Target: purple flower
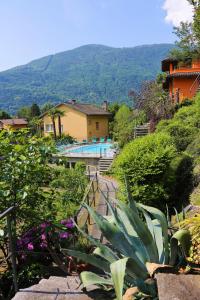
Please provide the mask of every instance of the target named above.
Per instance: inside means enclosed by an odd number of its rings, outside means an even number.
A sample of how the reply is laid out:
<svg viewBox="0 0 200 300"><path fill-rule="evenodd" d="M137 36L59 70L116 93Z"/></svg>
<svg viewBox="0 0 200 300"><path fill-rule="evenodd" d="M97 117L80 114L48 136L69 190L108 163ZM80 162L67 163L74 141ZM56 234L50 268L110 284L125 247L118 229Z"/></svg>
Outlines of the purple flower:
<svg viewBox="0 0 200 300"><path fill-rule="evenodd" d="M33 243L31 242L27 244L29 245L27 246L28 250L33 250L34 248Z"/></svg>
<svg viewBox="0 0 200 300"><path fill-rule="evenodd" d="M74 226L73 222L70 222L66 224L66 226L69 230L70 229L74 228Z"/></svg>
<svg viewBox="0 0 200 300"><path fill-rule="evenodd" d="M43 229L46 229L49 225L50 227L50 223L49 222L45 222L43 223L39 226Z"/></svg>
<svg viewBox="0 0 200 300"><path fill-rule="evenodd" d="M43 241L40 245L41 248L47 248L47 242L45 241Z"/></svg>
<svg viewBox="0 0 200 300"><path fill-rule="evenodd" d="M22 261L23 259L24 261L27 257L27 255L23 254L21 256Z"/></svg>
<svg viewBox="0 0 200 300"><path fill-rule="evenodd" d="M61 239L65 239L69 237L69 234L66 232L61 232L60 234L59 232L59 236Z"/></svg>
<svg viewBox="0 0 200 300"><path fill-rule="evenodd" d="M41 236L41 238L43 241L46 240L46 234L43 233Z"/></svg>
<svg viewBox="0 0 200 300"><path fill-rule="evenodd" d="M63 225L65 225L65 227L70 229L74 227L74 225L72 219L65 219L67 220L62 220L61 223Z"/></svg>

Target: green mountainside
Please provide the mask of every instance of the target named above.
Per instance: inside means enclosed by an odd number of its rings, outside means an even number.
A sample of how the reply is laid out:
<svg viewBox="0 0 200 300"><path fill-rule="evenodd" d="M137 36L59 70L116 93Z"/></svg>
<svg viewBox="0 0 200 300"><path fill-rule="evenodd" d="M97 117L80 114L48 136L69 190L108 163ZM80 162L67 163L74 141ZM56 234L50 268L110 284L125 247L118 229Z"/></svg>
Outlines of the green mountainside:
<svg viewBox="0 0 200 300"><path fill-rule="evenodd" d="M128 101L128 92L132 89L139 89L142 81L154 79L157 74L160 70L160 63L162 59L166 57L173 46L172 44L159 44L155 45L147 45L130 48L115 48L99 45L88 45L77 48L73 50L67 51L35 60L25 65L14 68L0 73L0 109L7 110L13 113L20 107L25 105L29 105L34 102L40 104L50 101L56 103L73 98L83 102L100 103L106 99L112 102L116 101L120 102L124 101Z"/></svg>

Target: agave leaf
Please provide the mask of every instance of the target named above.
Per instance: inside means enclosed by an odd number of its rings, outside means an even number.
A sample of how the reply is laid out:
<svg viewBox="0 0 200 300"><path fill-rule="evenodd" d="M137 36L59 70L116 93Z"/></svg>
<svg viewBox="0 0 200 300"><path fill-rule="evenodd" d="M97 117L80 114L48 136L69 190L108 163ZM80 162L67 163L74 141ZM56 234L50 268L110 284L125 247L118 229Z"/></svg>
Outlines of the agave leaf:
<svg viewBox="0 0 200 300"><path fill-rule="evenodd" d="M115 260L112 256L111 258L107 256L107 250L105 253L104 249L103 249L99 247L97 247L93 252L93 254L97 255L103 258L111 263L112 263L117 260L119 259L116 258Z"/></svg>
<svg viewBox="0 0 200 300"><path fill-rule="evenodd" d="M121 223L120 229L124 234L129 243L131 244L135 252L135 253L142 263L143 261L144 265L149 258L149 257L147 254L145 247L142 241L137 234L136 230L135 229L131 223L125 212L126 211L120 210L122 209L117 208L117 213L120 219Z"/></svg>
<svg viewBox="0 0 200 300"><path fill-rule="evenodd" d="M110 264L106 261L103 259L92 254L86 254L79 251L67 249L61 249L62 252L72 256L80 259L87 263L88 263L102 270L107 273L111 272L110 271Z"/></svg>
<svg viewBox="0 0 200 300"><path fill-rule="evenodd" d="M106 278L99 276L92 272L87 272L85 271L80 274L81 281L83 285L85 288L91 285L95 285L102 286L105 288L107 286L113 286L113 282L112 282L111 278Z"/></svg>
<svg viewBox="0 0 200 300"><path fill-rule="evenodd" d="M122 300L123 294L124 285L124 281L126 270L126 265L128 261L129 258L123 258L111 264L110 266L112 278L114 285L116 295L117 299L118 300Z"/></svg>
<svg viewBox="0 0 200 300"><path fill-rule="evenodd" d="M151 233L145 223L142 221L137 212L136 212L132 209L131 209L126 205L123 203L119 203L119 205L122 211L124 211L131 224L137 233L137 234L139 238L143 244L145 248L146 252L146 263L147 261L152 262L157 262L159 261L157 248Z"/></svg>
<svg viewBox="0 0 200 300"><path fill-rule="evenodd" d="M119 209L120 208L113 209L112 205L111 205L109 200L104 193L101 194L103 194L108 206L111 213L112 223L114 223L123 233L128 242L131 244L134 251L136 255L141 262L145 264L148 259L147 255L146 250L142 242L139 238L134 228L128 219L124 211ZM109 219L107 217L106 219L111 223Z"/></svg>
<svg viewBox="0 0 200 300"><path fill-rule="evenodd" d="M153 238L155 241L154 230L152 220L150 216L144 209L140 208L145 218L147 226L149 230L150 231Z"/></svg>
<svg viewBox="0 0 200 300"><path fill-rule="evenodd" d="M89 212L92 217L103 234L106 238L113 246L116 249L120 252L125 256L130 257L134 260L135 264L136 277L137 276L141 276L142 273L146 273L147 271L146 266L139 260L134 251L132 246L126 239L124 235L116 225L111 224L100 215L93 210L92 208L87 205L86 205Z"/></svg>
<svg viewBox="0 0 200 300"><path fill-rule="evenodd" d="M171 254L170 265L175 265L178 257L179 250L179 246L182 252L183 257L187 257L189 255L189 251L191 244L191 236L189 231L185 229L180 229L173 235L170 242Z"/></svg>
<svg viewBox="0 0 200 300"><path fill-rule="evenodd" d="M100 248L103 254L107 261L108 260L111 264L114 261L118 260L119 258L116 253L115 253L108 247L100 242L99 240L95 239L91 236L86 233L81 229L78 226L74 221L74 223L75 225L79 231L84 236L94 245Z"/></svg>
<svg viewBox="0 0 200 300"><path fill-rule="evenodd" d="M158 220L154 219L152 222L153 224L153 228L154 232L155 240L157 246L159 257L159 263L162 264L164 263L165 259L164 250L163 239L162 228L160 222Z"/></svg>
<svg viewBox="0 0 200 300"><path fill-rule="evenodd" d="M164 251L165 258L164 263L167 264L168 264L169 260L169 254L168 237L168 226L166 218L164 214L159 210L153 207L147 206L140 204L138 204L138 207L141 208L145 209L148 212L156 219L159 221L162 228L163 239Z"/></svg>
<svg viewBox="0 0 200 300"><path fill-rule="evenodd" d="M176 217L176 223L178 224L179 230L181 228L180 224L180 220L178 212L176 208L174 206L174 209Z"/></svg>

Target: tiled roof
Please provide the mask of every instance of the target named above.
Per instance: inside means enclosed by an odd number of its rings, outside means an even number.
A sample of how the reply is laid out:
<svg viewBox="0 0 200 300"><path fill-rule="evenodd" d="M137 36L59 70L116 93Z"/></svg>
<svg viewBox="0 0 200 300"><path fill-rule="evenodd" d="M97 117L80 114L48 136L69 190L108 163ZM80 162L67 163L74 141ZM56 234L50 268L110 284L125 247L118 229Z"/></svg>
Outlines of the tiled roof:
<svg viewBox="0 0 200 300"><path fill-rule="evenodd" d="M177 72L167 75L168 78L175 77L185 77L196 76L200 75L200 72Z"/></svg>
<svg viewBox="0 0 200 300"><path fill-rule="evenodd" d="M64 102L54 106L59 109L59 108L61 105L65 105L70 108L80 112L87 115L98 115L107 116L111 116L111 113L110 113L102 108L100 108L96 106L91 104L87 104L72 102ZM48 113L48 111L44 113L40 116L42 117Z"/></svg>
<svg viewBox="0 0 200 300"><path fill-rule="evenodd" d="M28 123L25 119L21 119L18 118L14 119L0 119L0 122L5 125L27 125Z"/></svg>
<svg viewBox="0 0 200 300"><path fill-rule="evenodd" d="M89 104L75 103L76 104L68 103L62 103L65 105L71 108L72 109L79 111L87 115L110 115L110 113L106 111L102 108L100 108L94 105Z"/></svg>

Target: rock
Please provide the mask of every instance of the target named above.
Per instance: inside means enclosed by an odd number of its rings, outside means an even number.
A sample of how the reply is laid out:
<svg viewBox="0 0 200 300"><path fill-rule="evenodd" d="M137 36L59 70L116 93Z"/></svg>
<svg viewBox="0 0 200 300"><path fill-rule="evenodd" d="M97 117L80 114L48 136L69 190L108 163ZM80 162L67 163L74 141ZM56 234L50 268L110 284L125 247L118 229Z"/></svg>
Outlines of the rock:
<svg viewBox="0 0 200 300"><path fill-rule="evenodd" d="M126 292L123 297L123 300L132 300L134 295L139 292L139 291L137 287L132 287L134 288L129 288Z"/></svg>
<svg viewBox="0 0 200 300"><path fill-rule="evenodd" d="M156 277L158 289L159 300L199 300L200 298L200 275L180 275L168 274L164 274L158 273L160 274L156 274Z"/></svg>

